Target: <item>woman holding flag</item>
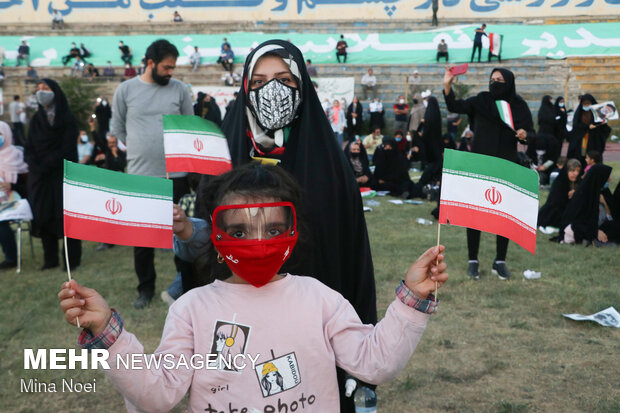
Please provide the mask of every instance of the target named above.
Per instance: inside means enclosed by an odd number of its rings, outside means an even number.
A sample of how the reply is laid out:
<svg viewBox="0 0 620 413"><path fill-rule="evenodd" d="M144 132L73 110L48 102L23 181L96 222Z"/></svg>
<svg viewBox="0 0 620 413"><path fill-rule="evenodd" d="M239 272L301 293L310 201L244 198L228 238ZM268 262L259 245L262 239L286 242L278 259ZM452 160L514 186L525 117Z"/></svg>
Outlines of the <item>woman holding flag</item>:
<svg viewBox="0 0 620 413"><path fill-rule="evenodd" d="M457 100L451 86L454 78L449 65L444 74L444 95L448 111L454 113L466 114L470 117L475 138L471 152L497 157L518 163L517 148L517 142L525 143L535 135L531 113L525 101L516 92L514 73L504 68L496 68L492 70L489 82L489 91L484 91L473 97ZM480 231L467 228L467 238L469 261L467 275L476 281L479 277L479 270L478 253L480 241ZM496 255L492 269L502 281L511 278L505 262L508 245L508 239L498 235L496 242Z"/></svg>

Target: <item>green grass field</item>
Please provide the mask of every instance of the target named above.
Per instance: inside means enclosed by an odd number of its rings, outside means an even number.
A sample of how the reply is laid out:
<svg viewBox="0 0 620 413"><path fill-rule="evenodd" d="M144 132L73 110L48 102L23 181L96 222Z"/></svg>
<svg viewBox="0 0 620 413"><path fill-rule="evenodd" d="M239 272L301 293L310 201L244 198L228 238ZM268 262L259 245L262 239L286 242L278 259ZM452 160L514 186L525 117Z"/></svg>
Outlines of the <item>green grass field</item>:
<svg viewBox="0 0 620 413"><path fill-rule="evenodd" d="M563 318L562 313L590 314L612 305L620 310L620 250L616 248L588 248L550 243L547 236L539 233L536 257L511 242L507 261L514 277L509 281L499 281L490 271L495 251L495 236L483 233L480 258L481 280L474 282L465 277L467 258L464 228L443 226L441 232L451 279L440 291L440 311L432 319L414 355L396 380L378 389L381 412L620 412L620 331L589 322L576 322ZM3 270L0 274L5 283L0 293L0 412L124 412L122 398L97 370L23 370L23 348L73 348L79 331L65 323L55 295L67 274L59 270L38 272L43 260L39 241L35 239L35 259L31 257L27 240L23 274ZM416 217L428 217L433 205L394 205L387 202L388 198L374 198L381 203L367 217L375 268L380 318L394 296L394 289L410 264L423 250L436 243L437 227L416 225ZM95 252L96 244L88 242L84 244L83 264L73 275L78 281L101 292L124 317L126 327L140 338L148 353L158 346L167 307L157 296L148 310L138 311L132 308L137 281L133 268L132 250L128 247L118 247L102 252ZM79 381L96 380L96 393L55 393L37 394L20 392L21 379L35 378L42 382L74 378ZM174 270L171 252L157 251L156 266L158 271L157 294L173 280ZM526 280L521 274L526 268L542 271L542 279ZM620 178L620 163L614 163L612 189ZM185 411L180 404L174 411ZM541 203L548 194L542 191Z"/></svg>

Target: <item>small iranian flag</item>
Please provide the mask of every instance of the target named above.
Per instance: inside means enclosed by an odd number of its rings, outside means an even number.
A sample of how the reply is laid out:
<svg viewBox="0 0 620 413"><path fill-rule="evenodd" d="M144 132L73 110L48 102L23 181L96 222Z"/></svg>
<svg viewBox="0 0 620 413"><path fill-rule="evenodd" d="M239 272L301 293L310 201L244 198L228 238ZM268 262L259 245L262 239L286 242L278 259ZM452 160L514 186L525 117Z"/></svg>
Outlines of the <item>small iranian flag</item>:
<svg viewBox="0 0 620 413"><path fill-rule="evenodd" d="M501 47L503 35L496 33L489 33L490 51L491 54L495 56L499 56L501 53Z"/></svg>
<svg viewBox="0 0 620 413"><path fill-rule="evenodd" d="M67 237L91 241L133 246L161 248L172 248L173 233L172 228L172 181L160 178L131 175L65 161L64 166L63 197L64 213L64 232Z"/></svg>
<svg viewBox="0 0 620 413"><path fill-rule="evenodd" d="M503 100L496 100L496 105L500 116L503 121L510 127L514 130L514 124L510 105L507 101Z"/></svg>
<svg viewBox="0 0 620 413"><path fill-rule="evenodd" d="M439 219L440 223L461 226L501 235L512 240L534 254L536 245L536 229L538 209L538 176L536 172L509 161L499 158L467 152L446 149L444 154Z"/></svg>
<svg viewBox="0 0 620 413"><path fill-rule="evenodd" d="M167 172L193 172L211 175L219 175L232 169L232 165L227 140L217 125L212 122L196 116L178 115L163 115L165 160Z"/></svg>

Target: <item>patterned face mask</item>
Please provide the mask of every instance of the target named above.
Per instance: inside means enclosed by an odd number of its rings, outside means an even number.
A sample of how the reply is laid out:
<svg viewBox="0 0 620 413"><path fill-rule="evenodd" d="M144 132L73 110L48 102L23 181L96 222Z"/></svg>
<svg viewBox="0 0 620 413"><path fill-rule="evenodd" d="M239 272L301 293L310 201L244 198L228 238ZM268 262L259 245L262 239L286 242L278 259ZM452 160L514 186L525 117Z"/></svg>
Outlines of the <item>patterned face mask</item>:
<svg viewBox="0 0 620 413"><path fill-rule="evenodd" d="M299 89L285 85L276 79L272 79L261 87L249 91L249 98L252 110L260 127L266 130L278 130L290 124L294 119L301 102Z"/></svg>

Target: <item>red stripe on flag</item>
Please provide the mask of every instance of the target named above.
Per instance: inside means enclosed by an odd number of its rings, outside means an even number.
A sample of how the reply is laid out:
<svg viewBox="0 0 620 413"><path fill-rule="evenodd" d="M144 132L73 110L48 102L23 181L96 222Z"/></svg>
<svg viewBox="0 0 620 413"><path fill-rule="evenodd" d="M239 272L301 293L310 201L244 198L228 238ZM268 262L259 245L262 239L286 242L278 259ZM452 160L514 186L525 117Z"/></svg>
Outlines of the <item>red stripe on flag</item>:
<svg viewBox="0 0 620 413"><path fill-rule="evenodd" d="M232 169L232 164L230 160L224 158L208 157L196 157L184 155L166 155L166 168L167 172L192 172L210 175L219 175L229 171Z"/></svg>
<svg viewBox="0 0 620 413"><path fill-rule="evenodd" d="M90 241L121 245L158 248L172 248L173 232L171 227L168 229L123 225L91 219L80 218L68 215L64 215L64 233L66 237Z"/></svg>
<svg viewBox="0 0 620 413"><path fill-rule="evenodd" d="M441 201L439 215L439 223L454 225L470 228L503 236L515 242L533 254L535 254L536 240L536 230L512 216L503 212L469 204L449 201Z"/></svg>

